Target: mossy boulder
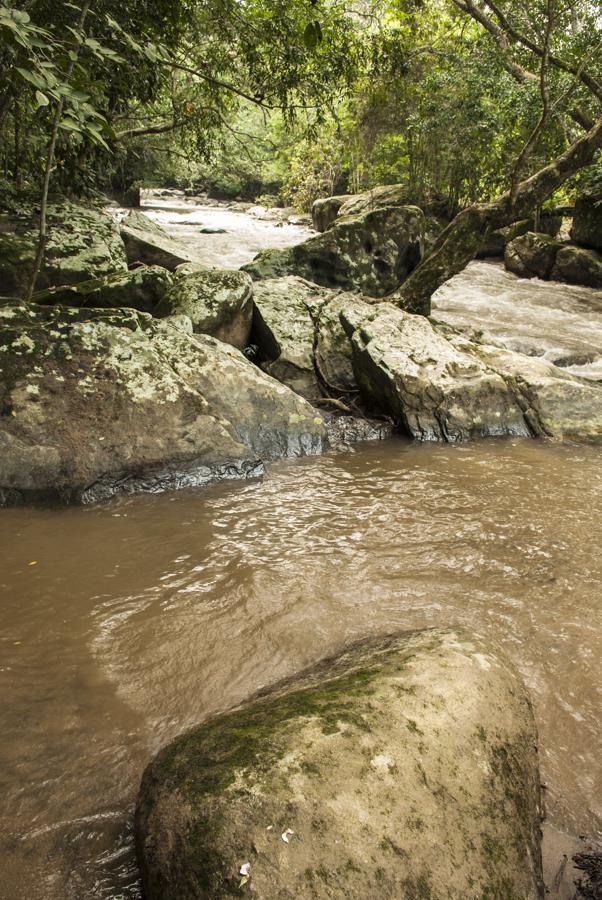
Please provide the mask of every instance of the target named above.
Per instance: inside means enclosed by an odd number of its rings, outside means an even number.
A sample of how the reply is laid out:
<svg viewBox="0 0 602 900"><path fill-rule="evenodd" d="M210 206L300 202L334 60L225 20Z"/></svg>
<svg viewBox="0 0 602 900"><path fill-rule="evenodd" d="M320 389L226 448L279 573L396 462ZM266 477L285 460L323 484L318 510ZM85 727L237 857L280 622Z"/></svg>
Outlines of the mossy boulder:
<svg viewBox="0 0 602 900"><path fill-rule="evenodd" d="M254 300L255 308L251 341L258 349L258 360L265 371L311 401L327 396L358 391L352 367L351 345L341 322L341 313L344 309L349 317L365 317L371 308L368 299L357 295L318 287L311 282L295 276L257 281L254 286Z"/></svg>
<svg viewBox="0 0 602 900"><path fill-rule="evenodd" d="M426 317L408 314L387 303L380 303L361 321L342 313L343 324L351 340L354 372L365 402L372 410L386 413L407 435L422 441L458 442L485 436L542 436L602 441L602 385L573 376L545 360L470 341L449 327L433 325Z"/></svg>
<svg viewBox="0 0 602 900"><path fill-rule="evenodd" d="M42 305L59 305L75 307L100 308L113 309L123 307L131 308L144 312L152 312L173 283L173 277L169 271L158 266L141 266L130 271L120 272L74 285L63 285L35 293L32 302Z"/></svg>
<svg viewBox="0 0 602 900"><path fill-rule="evenodd" d="M350 200L354 195L345 194L347 195L336 195L325 198L316 199L312 206L312 222L315 230L322 234L325 231L332 225L336 218L342 205L348 200Z"/></svg>
<svg viewBox="0 0 602 900"><path fill-rule="evenodd" d="M577 199L575 205L571 233L572 240L586 247L602 251L602 194L583 196Z"/></svg>
<svg viewBox="0 0 602 900"><path fill-rule="evenodd" d="M556 255L554 267L551 274L552 279L594 288L602 288L602 254L596 250L578 246L574 244L565 244Z"/></svg>
<svg viewBox="0 0 602 900"><path fill-rule="evenodd" d="M268 279L257 282L254 287L254 311L251 343L258 347L258 360L262 368L272 376L310 400L315 400L323 395L314 364L315 320L320 309L327 300L329 292L303 279L293 276L282 278Z"/></svg>
<svg viewBox="0 0 602 900"><path fill-rule="evenodd" d="M240 349L244 349L249 339L253 314L252 279L244 272L212 269L192 269L187 267L178 271L175 283L164 295L154 311L155 316L185 315L190 318L195 332L211 335Z"/></svg>
<svg viewBox="0 0 602 900"><path fill-rule="evenodd" d="M402 184L380 185L347 198L338 211L337 219L346 217L355 218L378 208L403 207L411 203L408 193L408 187Z"/></svg>
<svg viewBox="0 0 602 900"><path fill-rule="evenodd" d="M74 284L113 273L127 271L127 261L124 247L115 224L109 215L94 207L64 200L51 202L48 208L48 238L44 263L36 284L37 291L65 284ZM37 245L37 223L34 215L26 214L5 213L0 216L0 295L12 297L22 296L27 284Z"/></svg>
<svg viewBox="0 0 602 900"><path fill-rule="evenodd" d="M536 900L543 897L540 848L541 803L535 728L530 702L519 675L503 657L463 632L433 630L362 641L181 736L161 751L143 775L136 815L136 841L147 900L195 900L243 896L272 900L344 897L353 900L483 900Z"/></svg>
<svg viewBox="0 0 602 900"><path fill-rule="evenodd" d="M120 227L120 233L130 265L142 263L151 266L157 265L172 271L182 264L189 262L199 262L194 253L177 240L173 239L169 233L143 213L136 211L132 211L123 220Z"/></svg>
<svg viewBox="0 0 602 900"><path fill-rule="evenodd" d="M102 499L119 492L156 491L260 473L263 459L318 453L327 445L324 420L307 402L251 365L239 351L209 336L193 335L191 321L184 316L160 320L133 310L94 310L14 304L0 307L0 505L28 502L85 502Z"/></svg>
<svg viewBox="0 0 602 900"><path fill-rule="evenodd" d="M505 268L518 276L527 278L538 277L542 279L549 279L556 260L557 253L565 245L546 234L529 231L506 244L504 255Z"/></svg>
<svg viewBox="0 0 602 900"><path fill-rule="evenodd" d="M419 208L406 206L378 208L354 218L338 219L336 224L326 232L285 250L262 251L253 262L242 267L256 280L267 277L280 277L288 274L297 275L324 287L360 292L373 297L381 297L398 288L421 259L425 227L425 216Z"/></svg>

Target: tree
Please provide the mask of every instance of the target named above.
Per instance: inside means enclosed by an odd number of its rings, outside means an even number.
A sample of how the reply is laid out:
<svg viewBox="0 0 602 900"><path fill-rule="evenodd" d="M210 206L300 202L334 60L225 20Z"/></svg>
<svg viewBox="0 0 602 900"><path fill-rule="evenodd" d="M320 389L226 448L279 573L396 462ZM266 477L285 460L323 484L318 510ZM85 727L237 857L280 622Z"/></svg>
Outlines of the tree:
<svg viewBox="0 0 602 900"><path fill-rule="evenodd" d="M569 179L593 161L602 146L602 120L600 113L602 86L598 73L602 37L598 18L593 6L588 3L564 3L560 0L550 0L527 7L509 2L503 7L492 0L453 0L456 6L481 25L496 43L506 69L522 84L537 78L540 89L540 112L537 124L527 139L510 172L510 187L496 199L487 203L477 203L461 211L439 237L431 251L392 298L407 311L426 315L430 314L430 298L439 286L464 268L474 256L483 238L491 231L528 216ZM553 117L561 114L567 101L571 103L570 114L573 121L588 129L587 133L572 140L566 150L546 165L526 177L522 176L537 145ZM591 113L592 107L598 111L596 120Z"/></svg>

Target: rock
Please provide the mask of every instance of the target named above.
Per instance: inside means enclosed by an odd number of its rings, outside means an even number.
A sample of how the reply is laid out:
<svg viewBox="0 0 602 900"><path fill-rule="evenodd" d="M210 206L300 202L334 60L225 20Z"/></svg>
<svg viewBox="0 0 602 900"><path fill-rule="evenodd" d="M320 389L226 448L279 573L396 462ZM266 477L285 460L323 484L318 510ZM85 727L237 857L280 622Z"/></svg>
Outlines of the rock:
<svg viewBox="0 0 602 900"><path fill-rule="evenodd" d="M388 422L362 416L352 415L328 415L326 406L324 410L327 426L327 431L330 446L335 449L339 449L363 442L384 440L393 436L394 432L393 426Z"/></svg>
<svg viewBox="0 0 602 900"><path fill-rule="evenodd" d="M529 231L506 244L504 255L504 261L506 269L521 277L529 278L536 277L543 279L548 279L552 271L559 249L563 247L563 243L554 239L548 235Z"/></svg>
<svg viewBox="0 0 602 900"><path fill-rule="evenodd" d="M142 213L132 212L121 222L120 233L124 243L129 264L142 263L149 265L158 265L173 272L178 266L187 262L199 262L194 254L177 241L173 239L167 231Z"/></svg>
<svg viewBox="0 0 602 900"><path fill-rule="evenodd" d="M388 304L379 304L369 316L359 323L342 314L343 325L351 338L354 372L363 397L373 410L386 413L410 436L420 440L456 442L484 436L529 435L599 441L602 437L602 385L573 376L544 360L473 342L444 326L436 327L424 317L410 315Z"/></svg>
<svg viewBox="0 0 602 900"><path fill-rule="evenodd" d="M323 395L314 365L315 319L321 307L327 300L330 293L298 277L288 276L283 278L269 279L257 282L254 286L254 311L251 343L259 347L258 358L262 368L272 376L309 400L315 400Z"/></svg>
<svg viewBox="0 0 602 900"><path fill-rule="evenodd" d="M309 900L313 898L440 900L477 898L535 900L543 896L540 843L541 802L535 728L529 697L515 669L488 646L460 632L433 630L365 640L190 730L165 747L144 772L136 813L136 842L147 900L196 900L245 894L264 900Z"/></svg>
<svg viewBox="0 0 602 900"><path fill-rule="evenodd" d="M341 207L345 202L353 197L353 195L339 195L325 198L321 198L315 201L312 206L312 220L315 230L321 233L327 230L335 220Z"/></svg>
<svg viewBox="0 0 602 900"><path fill-rule="evenodd" d="M182 316L160 321L132 310L87 310L16 305L0 307L0 505L24 502L85 502L103 499L120 492L157 491L259 473L262 459L318 453L327 445L323 418L304 400L248 362L241 353L211 337L193 334L190 320Z"/></svg>
<svg viewBox="0 0 602 900"><path fill-rule="evenodd" d="M579 247L573 244L565 244L559 251L556 257L555 264L551 275L553 279L569 283L596 288L602 288L602 254L595 250Z"/></svg>
<svg viewBox="0 0 602 900"><path fill-rule="evenodd" d="M493 257L503 257L506 245L515 239L529 232L535 232L539 234L546 234L552 237L556 237L560 231L562 223L562 217L541 216L537 224L533 218L518 221L509 226L491 232L481 245L476 255L477 259Z"/></svg>
<svg viewBox="0 0 602 900"><path fill-rule="evenodd" d="M253 314L252 281L246 273L235 271L204 269L181 275L178 269L175 283L167 292L154 311L155 316L185 315L190 318L195 332L211 335L240 349L246 346L249 338Z"/></svg>
<svg viewBox="0 0 602 900"><path fill-rule="evenodd" d="M290 274L297 275L325 287L357 291L373 297L381 297L398 288L421 259L425 222L424 214L416 207L394 207L379 209L366 213L355 219L341 219L329 230L291 248L260 252L253 262L242 267L255 279L272 278Z"/></svg>
<svg viewBox="0 0 602 900"><path fill-rule="evenodd" d="M201 234L226 234L227 230L221 227L205 226L199 230Z"/></svg>
<svg viewBox="0 0 602 900"><path fill-rule="evenodd" d="M167 270L158 266L142 266L129 271L121 272L73 285L64 285L34 294L33 302L37 304L110 309L126 307L145 312L153 312L156 305L173 283L173 277Z"/></svg>
<svg viewBox="0 0 602 900"><path fill-rule="evenodd" d="M575 204L571 235L572 240L587 247L602 251L602 194L585 196L578 198Z"/></svg>
<svg viewBox="0 0 602 900"><path fill-rule="evenodd" d="M113 220L101 210L68 201L56 201L48 205L48 239L45 260L36 285L38 290L65 284L74 284L113 273L127 271L127 261L123 245ZM4 214L0 216L0 295L14 297L23 296L37 248L37 223L33 217Z"/></svg>
<svg viewBox="0 0 602 900"><path fill-rule="evenodd" d="M351 393L358 390L351 362L351 345L340 320L343 309L348 318L362 319L372 310L368 300L357 295L320 288L310 282L294 276L284 278L268 279L255 283L254 290L255 309L251 342L258 347L258 360L265 371L311 401L315 401L326 394Z"/></svg>
<svg viewBox="0 0 602 900"><path fill-rule="evenodd" d="M354 320L360 321L370 313L372 308L369 299L346 293L336 295L322 305L316 317L316 332L314 342L314 362L323 384L327 386L331 392L356 392L358 387L353 368L351 346L348 335L343 327L341 318L344 314L347 321Z"/></svg>
<svg viewBox="0 0 602 900"><path fill-rule="evenodd" d="M477 345L475 352L490 367L501 374L512 389L523 412L527 424L534 435L585 441L596 443L602 441L602 383L573 376L546 359L528 356L488 345Z"/></svg>
<svg viewBox="0 0 602 900"><path fill-rule="evenodd" d="M337 218L356 218L378 208L405 207L412 204L408 196L407 186L400 184L378 186L356 195L352 195L343 203L338 211Z"/></svg>
<svg viewBox="0 0 602 900"><path fill-rule="evenodd" d="M419 440L456 442L491 435L529 435L529 430L513 393L502 377L474 356L456 348L423 317L408 314L391 305L383 304L357 327L343 315L343 324L352 335L353 367L362 395L374 410L386 413L410 436Z"/></svg>

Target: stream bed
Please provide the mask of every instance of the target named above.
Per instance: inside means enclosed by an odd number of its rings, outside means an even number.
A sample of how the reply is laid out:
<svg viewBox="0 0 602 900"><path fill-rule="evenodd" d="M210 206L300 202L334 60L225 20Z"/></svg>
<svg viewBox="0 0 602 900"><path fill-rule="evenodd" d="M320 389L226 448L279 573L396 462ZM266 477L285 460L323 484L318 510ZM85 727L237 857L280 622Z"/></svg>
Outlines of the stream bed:
<svg viewBox="0 0 602 900"><path fill-rule="evenodd" d="M141 773L154 752L178 732L359 637L399 629L463 625L501 647L519 668L532 694L540 733L541 764L549 821L560 830L602 834L602 457L599 448L528 440L488 440L464 446L423 446L396 438L322 456L274 464L262 480L115 500L105 505L59 510L0 510L1 655L0 838L2 900L131 900L141 897L132 838L132 810ZM573 356L563 364L589 367L585 375L597 377L602 314L593 308L601 293L538 283L520 283L489 263L476 263L438 296L439 315L457 324L464 315L500 339L536 340L564 303L572 322L569 335L557 321L553 351L590 346L588 361ZM253 241L251 216L236 212L249 235L246 259L263 245L264 233ZM521 316L501 312L515 284ZM523 331L529 307L534 331ZM504 286L505 295L496 301L495 284ZM202 235L208 243L225 235ZM270 229L284 241L283 228Z"/></svg>

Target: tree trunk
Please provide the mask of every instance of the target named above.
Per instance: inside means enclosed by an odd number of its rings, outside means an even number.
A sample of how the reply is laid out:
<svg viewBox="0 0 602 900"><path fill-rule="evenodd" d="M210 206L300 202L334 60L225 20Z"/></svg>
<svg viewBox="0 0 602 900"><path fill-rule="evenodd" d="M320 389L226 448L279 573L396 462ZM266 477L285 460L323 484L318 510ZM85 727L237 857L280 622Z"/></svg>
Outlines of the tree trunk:
<svg viewBox="0 0 602 900"><path fill-rule="evenodd" d="M48 145L40 203L40 213L37 250L33 264L30 272L25 294L23 299L27 302L31 300L44 259L47 241L47 210L50 179L54 165L55 151L64 104L62 96L56 106L51 129L50 140ZM90 6L91 0L86 0L81 10L77 29L78 33L82 34L85 22ZM77 59L77 50L71 59L67 68L65 80L69 81L73 73Z"/></svg>
<svg viewBox="0 0 602 900"><path fill-rule="evenodd" d="M514 202L510 190L490 203L476 204L461 211L441 234L430 252L422 261L400 288L387 298L409 312L424 315L430 315L432 295L442 284L461 271L474 257L480 245L491 231L507 226L520 219L526 218L569 178L582 168L591 163L597 150L602 147L602 118L592 129L559 157L545 167L516 186Z"/></svg>

